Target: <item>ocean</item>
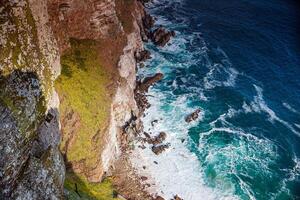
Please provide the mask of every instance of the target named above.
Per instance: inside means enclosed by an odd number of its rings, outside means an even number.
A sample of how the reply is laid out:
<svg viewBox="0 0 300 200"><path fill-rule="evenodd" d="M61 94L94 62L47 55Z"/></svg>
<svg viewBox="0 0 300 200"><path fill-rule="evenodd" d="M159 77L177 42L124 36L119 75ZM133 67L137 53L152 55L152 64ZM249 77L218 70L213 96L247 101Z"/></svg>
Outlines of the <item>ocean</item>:
<svg viewBox="0 0 300 200"><path fill-rule="evenodd" d="M167 46L161 48L149 43L145 46L152 52L152 58L145 63L145 67L139 69L138 77L143 78L159 72L164 74L164 79L149 89L147 97L151 105L142 120L146 132L155 135L162 131L167 133L166 143L170 145L169 149L157 156L148 148L144 150L139 148L135 149L133 163L140 173L150 176L149 183L153 184L148 190L169 199L177 194L185 200L230 199L286 200L291 199L300 199L300 8L296 1L282 0L177 0L170 1L156 0L147 5L147 9L156 19L156 26L162 25L171 30L175 30L176 35ZM190 123L185 122L185 117L197 108L201 109L201 115L197 121Z"/></svg>

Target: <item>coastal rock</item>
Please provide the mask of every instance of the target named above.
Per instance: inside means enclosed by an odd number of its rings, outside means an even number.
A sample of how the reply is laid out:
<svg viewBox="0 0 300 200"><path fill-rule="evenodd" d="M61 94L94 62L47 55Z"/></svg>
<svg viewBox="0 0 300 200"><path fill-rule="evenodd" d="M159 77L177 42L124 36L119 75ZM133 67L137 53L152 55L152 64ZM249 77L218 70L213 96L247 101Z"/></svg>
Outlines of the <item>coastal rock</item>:
<svg viewBox="0 0 300 200"><path fill-rule="evenodd" d="M164 145L160 145L158 146L154 145L152 148L152 152L156 154L157 155L161 154L162 152L169 148L169 145L167 144L162 144Z"/></svg>
<svg viewBox="0 0 300 200"><path fill-rule="evenodd" d="M153 200L165 200L163 197L159 196L158 196Z"/></svg>
<svg viewBox="0 0 300 200"><path fill-rule="evenodd" d="M193 113L189 114L185 119L186 122L189 123L196 120L197 118L198 120L199 114L201 111L200 109L196 109Z"/></svg>
<svg viewBox="0 0 300 200"><path fill-rule="evenodd" d="M164 132L160 132L159 135L147 141L150 143L154 145L157 145L162 143L166 138L167 134Z"/></svg>
<svg viewBox="0 0 300 200"><path fill-rule="evenodd" d="M174 200L184 200L181 198L177 195L175 195L173 199Z"/></svg>
<svg viewBox="0 0 300 200"><path fill-rule="evenodd" d="M146 77L142 82L137 85L137 90L140 92L144 92L142 93L148 92L149 87L151 86L157 82L163 79L163 74L161 73L156 73L154 76Z"/></svg>
<svg viewBox="0 0 300 200"><path fill-rule="evenodd" d="M150 107L150 104L147 99L145 95L146 92L148 91L149 87L156 83L156 82L161 80L163 78L163 74L159 73L158 73L153 76L145 78L142 82L138 81L137 84L137 86L135 90L135 99L138 106L139 110L141 113L146 110L146 109Z"/></svg>
<svg viewBox="0 0 300 200"><path fill-rule="evenodd" d="M0 49L1 53L0 64L0 177L0 199L42 199L46 197L50 199L63 199L63 185L65 174L65 169L62 157L58 149L58 145L60 141L60 134L57 109L59 102L54 87L54 81L60 73L60 58L57 44L50 26L49 25L49 17L47 11L47 1L20 0L16 1L9 0L0 2L0 14L2 23L0 23Z"/></svg>
<svg viewBox="0 0 300 200"><path fill-rule="evenodd" d="M136 90L135 95L135 99L141 113L151 106L146 97L144 93L138 92Z"/></svg>
<svg viewBox="0 0 300 200"><path fill-rule="evenodd" d="M57 147L55 148L50 148L43 154L41 158L31 157L28 162L22 178L14 190L12 194L12 199L41 199L45 197L52 199L63 199L64 197L63 191L64 179L64 168L63 159Z"/></svg>
<svg viewBox="0 0 300 200"><path fill-rule="evenodd" d="M156 29L151 33L151 39L154 44L162 47L166 45L169 41L170 39L172 39L170 38L175 36L175 32L173 31L169 31L162 27L160 27Z"/></svg>
<svg viewBox="0 0 300 200"><path fill-rule="evenodd" d="M118 18L116 10L116 4L115 0L97 0L91 1L71 0L73 1L65 0L48 0L48 13L49 11L51 25L56 36L61 52L62 52L71 46L69 43L70 38L85 39L96 39L112 37L112 34L120 34L122 30L121 24Z"/></svg>
<svg viewBox="0 0 300 200"><path fill-rule="evenodd" d="M151 55L150 51L146 50L142 50L142 51L136 53L135 57L137 62L143 62L147 60L147 59L151 59Z"/></svg>
<svg viewBox="0 0 300 200"><path fill-rule="evenodd" d="M155 21L153 17L149 14L146 13L143 18L143 20L142 18L144 27L145 28L149 30L150 29L154 26Z"/></svg>

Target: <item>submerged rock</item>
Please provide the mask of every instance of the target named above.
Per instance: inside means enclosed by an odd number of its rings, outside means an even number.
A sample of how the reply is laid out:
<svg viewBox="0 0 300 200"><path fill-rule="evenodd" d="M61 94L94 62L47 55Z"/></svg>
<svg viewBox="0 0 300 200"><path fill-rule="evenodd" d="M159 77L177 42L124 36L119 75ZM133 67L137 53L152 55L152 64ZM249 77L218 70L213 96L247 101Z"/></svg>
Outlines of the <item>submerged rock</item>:
<svg viewBox="0 0 300 200"><path fill-rule="evenodd" d="M196 120L197 118L198 120L199 114L201 111L200 109L196 109L193 113L189 114L185 119L185 121L189 123Z"/></svg>

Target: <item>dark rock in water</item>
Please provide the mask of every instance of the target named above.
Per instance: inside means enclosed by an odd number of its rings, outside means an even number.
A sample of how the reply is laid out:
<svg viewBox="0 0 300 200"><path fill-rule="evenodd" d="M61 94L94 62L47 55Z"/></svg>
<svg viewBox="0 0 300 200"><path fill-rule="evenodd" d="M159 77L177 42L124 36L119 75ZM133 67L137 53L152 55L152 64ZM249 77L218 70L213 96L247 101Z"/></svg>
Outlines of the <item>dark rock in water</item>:
<svg viewBox="0 0 300 200"><path fill-rule="evenodd" d="M154 124L158 122L158 120L153 120L151 123L152 126L154 126Z"/></svg>
<svg viewBox="0 0 300 200"><path fill-rule="evenodd" d="M155 21L153 17L149 14L146 13L142 20L143 22L143 24L144 28L149 30L150 29L154 26Z"/></svg>
<svg viewBox="0 0 300 200"><path fill-rule="evenodd" d="M142 50L144 51L138 52L136 53L135 56L137 62L143 62L148 59L151 59L151 55L150 51L146 50Z"/></svg>
<svg viewBox="0 0 300 200"><path fill-rule="evenodd" d="M189 123L196 120L197 118L198 120L199 114L201 111L200 109L196 109L193 113L189 114L185 119L185 121Z"/></svg>
<svg viewBox="0 0 300 200"><path fill-rule="evenodd" d="M169 148L169 146L167 143L166 145L162 145L156 146L154 145L152 148L153 153L155 153L157 155L161 154L162 152Z"/></svg>
<svg viewBox="0 0 300 200"><path fill-rule="evenodd" d="M158 73L153 76L145 78L142 82L140 81L137 82L137 85L135 91L135 99L139 108L140 111L142 112L146 110L146 109L150 107L150 105L145 95L146 92L148 91L149 87L155 83L163 78L163 74L159 73Z"/></svg>
<svg viewBox="0 0 300 200"><path fill-rule="evenodd" d="M153 200L165 200L163 197L159 196L158 196Z"/></svg>
<svg viewBox="0 0 300 200"><path fill-rule="evenodd" d="M148 180L149 179L145 176L141 176L141 180L144 181Z"/></svg>
<svg viewBox="0 0 300 200"><path fill-rule="evenodd" d="M150 104L147 99L144 93L142 93L136 90L135 93L135 99L139 108L140 111L142 112L151 106L150 105Z"/></svg>
<svg viewBox="0 0 300 200"><path fill-rule="evenodd" d="M184 143L185 141L185 139L181 139L181 142Z"/></svg>
<svg viewBox="0 0 300 200"><path fill-rule="evenodd" d="M155 145L157 145L161 143L165 140L167 135L166 134L165 132L160 132L158 136L155 137L155 138L148 142Z"/></svg>
<svg viewBox="0 0 300 200"><path fill-rule="evenodd" d="M154 164L158 164L158 162L156 161L154 161Z"/></svg>
<svg viewBox="0 0 300 200"><path fill-rule="evenodd" d="M150 77L146 77L142 82L138 84L138 90L141 92L147 92L150 86L151 86L155 83L163 79L163 74L161 73L156 73L155 75Z"/></svg>
<svg viewBox="0 0 300 200"><path fill-rule="evenodd" d="M145 137L149 139L150 138L152 137L146 132L144 132L144 135L147 136Z"/></svg>
<svg viewBox="0 0 300 200"><path fill-rule="evenodd" d="M181 198L177 195L175 195L173 200L184 200Z"/></svg>
<svg viewBox="0 0 300 200"><path fill-rule="evenodd" d="M162 47L166 45L169 41L170 39L172 39L170 38L175 36L175 32L173 31L169 31L162 27L160 27L156 29L151 33L151 39L154 44Z"/></svg>

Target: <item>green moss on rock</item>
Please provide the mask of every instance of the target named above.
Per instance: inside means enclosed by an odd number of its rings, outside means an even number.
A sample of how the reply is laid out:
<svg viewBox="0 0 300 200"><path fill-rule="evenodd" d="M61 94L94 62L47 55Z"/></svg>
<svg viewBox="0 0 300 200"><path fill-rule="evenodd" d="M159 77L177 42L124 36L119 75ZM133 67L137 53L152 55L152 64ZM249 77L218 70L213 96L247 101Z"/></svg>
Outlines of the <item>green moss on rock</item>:
<svg viewBox="0 0 300 200"><path fill-rule="evenodd" d="M112 92L108 87L112 79L112 75L102 66L97 49L97 44L95 41L87 40L77 40L73 39L71 42L71 49L61 57L62 72L55 85L61 99L60 112L62 116L62 126L63 136L61 145L61 149L65 152L68 162L84 161L86 167L87 166L94 167L99 160L101 146L103 141L101 138L103 132L107 127L109 120L111 97ZM76 113L77 119L74 121L67 120L67 116L72 112ZM71 130L75 127L72 125L68 126L67 123L77 124L79 129Z"/></svg>
<svg viewBox="0 0 300 200"><path fill-rule="evenodd" d="M102 183L89 183L84 177L75 175L76 174L70 173L66 175L65 185L66 190L67 188L67 199L72 200L80 199L91 200L118 200L118 198L116 198L116 193L109 178L105 179Z"/></svg>

